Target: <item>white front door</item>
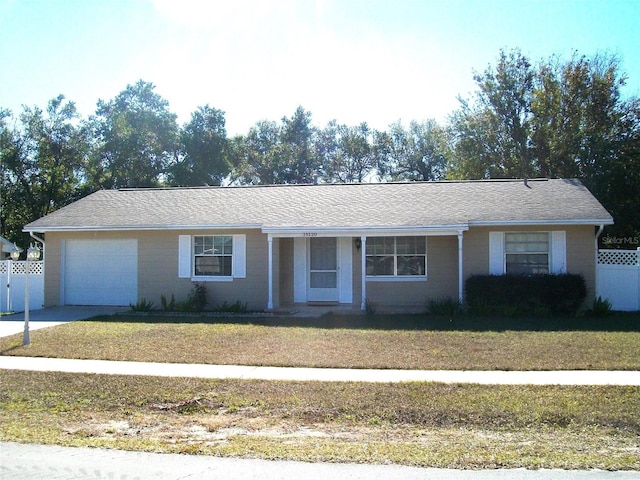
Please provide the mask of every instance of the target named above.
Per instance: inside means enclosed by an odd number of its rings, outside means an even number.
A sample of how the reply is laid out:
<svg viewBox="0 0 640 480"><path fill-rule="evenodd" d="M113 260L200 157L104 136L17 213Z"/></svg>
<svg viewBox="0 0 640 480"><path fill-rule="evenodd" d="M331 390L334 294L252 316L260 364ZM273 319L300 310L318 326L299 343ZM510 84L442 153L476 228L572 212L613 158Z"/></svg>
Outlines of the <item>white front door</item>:
<svg viewBox="0 0 640 480"><path fill-rule="evenodd" d="M309 257L308 282L307 301L314 301L336 302L340 300L339 289L338 258L338 248L337 239L333 237L315 237L309 239L308 253Z"/></svg>

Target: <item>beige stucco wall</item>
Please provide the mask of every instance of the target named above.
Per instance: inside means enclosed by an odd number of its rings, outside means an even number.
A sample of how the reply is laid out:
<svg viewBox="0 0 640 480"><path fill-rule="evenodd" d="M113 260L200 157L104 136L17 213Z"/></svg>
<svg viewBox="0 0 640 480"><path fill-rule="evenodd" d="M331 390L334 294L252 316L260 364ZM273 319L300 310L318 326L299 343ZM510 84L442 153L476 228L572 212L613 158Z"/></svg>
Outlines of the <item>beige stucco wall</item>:
<svg viewBox="0 0 640 480"><path fill-rule="evenodd" d="M566 231L566 237L567 273L584 275L587 288L586 304L592 303L595 295L595 228L591 226L558 225L543 228L534 226L518 227L473 227L464 233L463 248L464 248L463 259L464 278L474 275L489 274L489 232L497 231L504 232L518 232L537 231L541 232L558 231Z"/></svg>
<svg viewBox="0 0 640 480"><path fill-rule="evenodd" d="M233 303L239 300L251 309L265 309L267 302L267 278L268 272L267 237L258 230L208 231L196 231L182 231L94 232L47 233L46 237L45 282L45 306L54 306L60 304L61 260L61 241L77 239L135 239L138 243L138 298L152 301L159 307L161 294L170 299L173 294L177 302L186 299L192 287L192 279L178 278L178 235L223 235L246 234L247 274L243 279L235 278L231 281L211 281L203 282L206 286L209 304L208 309L224 302Z"/></svg>
<svg viewBox="0 0 640 480"><path fill-rule="evenodd" d="M427 240L427 281L367 281L366 288L367 301L374 307L387 306L406 306L426 310L428 299L437 299L445 297L458 297L458 244L457 236L429 236ZM358 279L362 278L358 272Z"/></svg>
<svg viewBox="0 0 640 480"><path fill-rule="evenodd" d="M162 293L169 299L173 293L177 301L185 299L192 287L191 279L178 279L178 235L246 234L247 270L246 278L225 282L206 282L210 308L225 301L232 303L239 300L251 309L263 310L268 303L268 247L267 236L258 230L220 231L180 231L170 231L55 233L50 231L46 236L45 279L45 306L54 306L60 304L61 260L61 240L82 239L136 239L138 243L138 299L145 298L159 306ZM427 280L414 282L392 281L368 281L366 297L375 306L398 306L425 307L429 298L458 297L458 240L456 236L429 236L427 240ZM587 303L592 303L595 293L595 231L593 226L555 226L550 228L530 227L473 227L463 235L463 267L465 279L473 274L489 274L489 231L543 231L566 230L567 271L584 275L588 290ZM293 238L274 239L274 306L293 304ZM361 252L353 247L353 303L358 306L361 301Z"/></svg>
<svg viewBox="0 0 640 480"><path fill-rule="evenodd" d="M138 247L139 271L138 297L160 302L160 295L163 294L169 298L174 293L176 300L185 299L193 285L191 279L178 279L178 235L223 235L246 234L246 278L235 278L231 281L198 281L206 286L209 304L208 309L225 302L232 304L238 300L243 303L247 303L249 309L264 309L267 303L267 273L268 267L266 235L257 230L227 231L222 230L208 231L204 230L192 231L187 230L174 232L146 232L140 235Z"/></svg>

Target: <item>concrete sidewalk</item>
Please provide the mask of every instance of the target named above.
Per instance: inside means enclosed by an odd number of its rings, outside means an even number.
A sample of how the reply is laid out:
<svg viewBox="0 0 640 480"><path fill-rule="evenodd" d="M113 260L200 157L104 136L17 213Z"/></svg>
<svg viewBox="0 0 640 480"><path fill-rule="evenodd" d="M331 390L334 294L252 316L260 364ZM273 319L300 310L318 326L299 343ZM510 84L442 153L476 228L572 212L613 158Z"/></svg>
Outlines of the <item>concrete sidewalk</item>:
<svg viewBox="0 0 640 480"><path fill-rule="evenodd" d="M597 470L585 471L508 469L498 470L461 470L421 468L392 465L309 463L289 461L270 461L251 459L222 458L206 456L133 452L94 448L74 448L54 446L34 445L6 442L0 444L0 478L7 480L43 480L62 479L69 480L114 479L150 479L177 480L181 479L270 480L294 479L317 480L335 479L364 480L374 479L383 480L544 480L625 480L638 479L638 472L613 472Z"/></svg>
<svg viewBox="0 0 640 480"><path fill-rule="evenodd" d="M224 365L188 364L66 359L31 357L0 356L0 369L43 371L54 371L76 373L127 375L142 375L168 377L184 377L222 379L273 380L294 381L329 381L381 383L416 382L468 383L491 385L617 385L640 386L640 371L491 371L393 370L318 368L269 367Z"/></svg>
<svg viewBox="0 0 640 480"><path fill-rule="evenodd" d="M490 385L617 385L640 386L640 371L470 371L448 370L391 370L277 367L132 362L121 362L101 360L82 360L30 357L0 356L0 369L5 369L124 375L144 375L170 377L189 377L200 378L301 381L331 381L383 383L408 382L472 383ZM32 330L53 326L72 321L90 318L100 315L112 315L119 312L128 311L130 307L56 307L32 312L30 326ZM0 317L0 337L21 333L24 325L23 313Z"/></svg>

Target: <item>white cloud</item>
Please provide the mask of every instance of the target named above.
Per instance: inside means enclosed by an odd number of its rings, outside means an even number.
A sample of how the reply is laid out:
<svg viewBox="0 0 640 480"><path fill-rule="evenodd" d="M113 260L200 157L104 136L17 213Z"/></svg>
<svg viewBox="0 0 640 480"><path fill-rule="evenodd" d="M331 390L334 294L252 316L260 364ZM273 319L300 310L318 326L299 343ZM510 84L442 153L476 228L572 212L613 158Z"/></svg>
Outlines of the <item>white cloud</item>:
<svg viewBox="0 0 640 480"><path fill-rule="evenodd" d="M267 22L276 17L287 16L289 12L296 11L300 2L289 0L189 0L150 0L157 11L172 21L189 28L213 29L222 28L226 31L246 31L256 28L259 24Z"/></svg>
<svg viewBox="0 0 640 480"><path fill-rule="evenodd" d="M341 22L339 4L329 2L265 1L203 2L192 0L177 3L166 0L153 0L155 8L171 22L180 26L173 34L160 58L149 61L150 79L158 85L158 91L171 102L171 107L184 122L195 108L206 103L226 111L229 134L245 133L250 126L263 119L278 120L283 116L290 116L299 104L311 112L314 123L321 126L333 118L352 125L365 121L375 128L385 128L396 120L421 120L433 117L441 119L450 111L458 90L441 68L447 59L442 57L441 49L424 45L424 39L409 31L390 36L370 27L364 20L355 19L345 27Z"/></svg>

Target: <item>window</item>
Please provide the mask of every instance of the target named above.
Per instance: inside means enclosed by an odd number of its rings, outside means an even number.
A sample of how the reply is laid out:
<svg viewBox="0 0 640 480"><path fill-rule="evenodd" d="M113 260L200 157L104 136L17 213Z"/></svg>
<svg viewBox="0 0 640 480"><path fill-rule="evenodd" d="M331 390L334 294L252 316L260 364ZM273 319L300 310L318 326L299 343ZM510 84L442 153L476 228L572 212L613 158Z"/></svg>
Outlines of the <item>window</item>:
<svg viewBox="0 0 640 480"><path fill-rule="evenodd" d="M195 276L214 276L231 277L233 270L232 266L233 260L233 236L193 236L194 270Z"/></svg>
<svg viewBox="0 0 640 480"><path fill-rule="evenodd" d="M526 275L541 274L548 274L550 270L549 266L550 252L549 232L526 232L522 233L505 233L505 238L506 274L522 274Z"/></svg>
<svg viewBox="0 0 640 480"><path fill-rule="evenodd" d="M395 276L399 277L416 276L426 276L426 237L371 237L366 240L366 275L371 276Z"/></svg>

